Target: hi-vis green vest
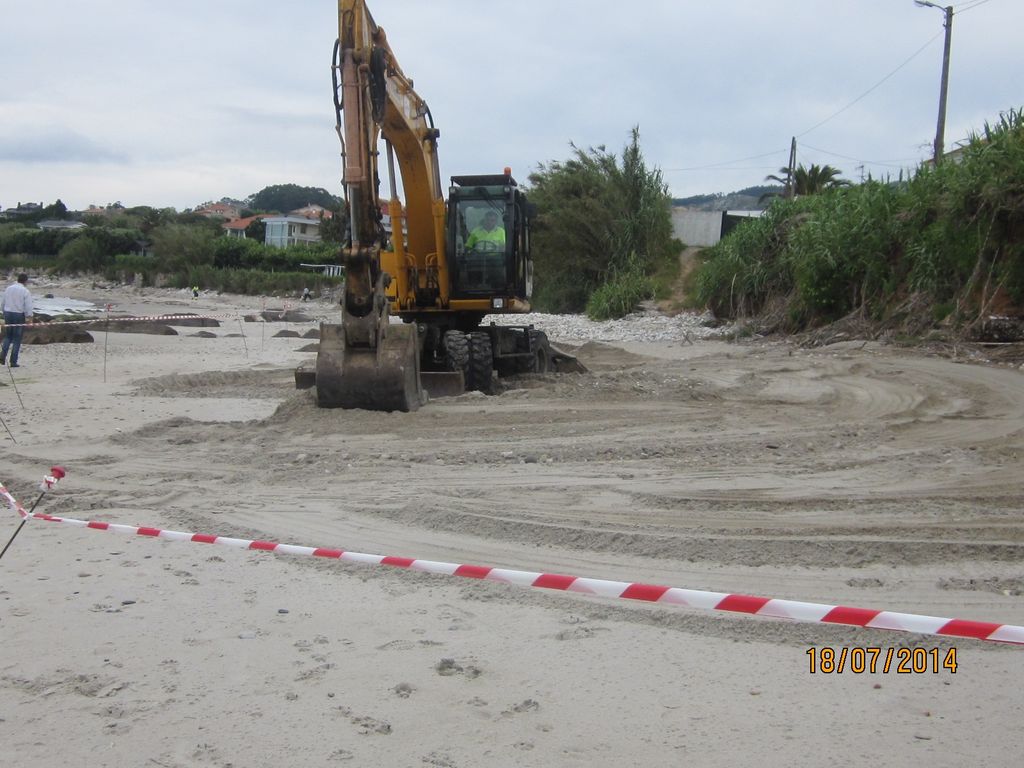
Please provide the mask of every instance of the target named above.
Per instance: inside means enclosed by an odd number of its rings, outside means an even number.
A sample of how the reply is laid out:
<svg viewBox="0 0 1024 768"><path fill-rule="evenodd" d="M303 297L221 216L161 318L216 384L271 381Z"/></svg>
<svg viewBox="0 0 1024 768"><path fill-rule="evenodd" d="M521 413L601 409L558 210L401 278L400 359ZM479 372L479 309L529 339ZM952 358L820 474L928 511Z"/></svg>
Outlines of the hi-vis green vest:
<svg viewBox="0 0 1024 768"><path fill-rule="evenodd" d="M502 246L506 243L505 231L503 227L499 226L492 230L487 230L481 227L473 229L468 238L466 244L466 248L472 248L479 242L489 242Z"/></svg>

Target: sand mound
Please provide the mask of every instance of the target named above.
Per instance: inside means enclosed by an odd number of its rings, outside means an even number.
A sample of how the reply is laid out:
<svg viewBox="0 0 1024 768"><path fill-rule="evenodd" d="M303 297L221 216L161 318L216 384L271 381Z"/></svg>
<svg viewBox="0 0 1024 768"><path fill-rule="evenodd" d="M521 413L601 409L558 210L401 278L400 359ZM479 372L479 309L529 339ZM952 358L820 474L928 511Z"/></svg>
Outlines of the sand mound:
<svg viewBox="0 0 1024 768"><path fill-rule="evenodd" d="M96 332L109 330L110 332L155 335L178 335L178 332L168 325L163 323L151 321L122 321L112 320L108 323L101 323L95 324Z"/></svg>
<svg viewBox="0 0 1024 768"><path fill-rule="evenodd" d="M26 328L23 337L23 343L29 345L38 345L60 343L94 343L94 337L88 332L79 327L67 325L49 326L36 324Z"/></svg>
<svg viewBox="0 0 1024 768"><path fill-rule="evenodd" d="M132 381L136 395L166 397L220 397L243 398L278 398L289 395L288 387L293 386L292 370L211 371L193 374L173 374Z"/></svg>
<svg viewBox="0 0 1024 768"><path fill-rule="evenodd" d="M259 313L259 317L268 322L288 322L299 323L312 322L313 318L300 311L294 310L275 309L273 310L265 310Z"/></svg>
<svg viewBox="0 0 1024 768"><path fill-rule="evenodd" d="M220 327L220 322L215 319L195 316L197 317L175 317L171 322L174 326L183 327ZM191 313L185 313L190 315Z"/></svg>

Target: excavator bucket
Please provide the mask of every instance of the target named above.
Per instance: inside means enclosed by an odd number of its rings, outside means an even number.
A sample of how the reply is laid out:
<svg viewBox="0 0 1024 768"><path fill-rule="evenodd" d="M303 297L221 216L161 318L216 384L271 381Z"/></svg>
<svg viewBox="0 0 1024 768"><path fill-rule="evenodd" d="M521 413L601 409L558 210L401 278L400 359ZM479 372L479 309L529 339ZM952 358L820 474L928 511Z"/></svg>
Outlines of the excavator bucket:
<svg viewBox="0 0 1024 768"><path fill-rule="evenodd" d="M431 399L460 396L466 392L465 377L461 371L453 372L431 372L423 371L421 375L422 384Z"/></svg>
<svg viewBox="0 0 1024 768"><path fill-rule="evenodd" d="M586 373L590 371L574 356L550 344L550 357L552 369L556 372L561 373Z"/></svg>
<svg viewBox="0 0 1024 768"><path fill-rule="evenodd" d="M357 408L380 411L415 411L426 401L419 374L418 347L415 324L388 326L380 337L376 348L347 346L344 327L340 324L322 324L315 378L318 406L325 407Z"/></svg>

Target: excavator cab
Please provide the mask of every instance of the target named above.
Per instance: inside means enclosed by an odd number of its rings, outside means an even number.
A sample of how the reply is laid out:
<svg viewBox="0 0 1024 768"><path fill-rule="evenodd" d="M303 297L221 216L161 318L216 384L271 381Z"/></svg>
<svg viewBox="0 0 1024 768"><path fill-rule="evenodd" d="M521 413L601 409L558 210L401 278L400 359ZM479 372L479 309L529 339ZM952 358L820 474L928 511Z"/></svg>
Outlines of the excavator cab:
<svg viewBox="0 0 1024 768"><path fill-rule="evenodd" d="M453 176L448 201L448 249L447 260L451 276L451 299L488 299L498 309L506 305L501 298L527 300L532 292L529 231L533 210L509 172L502 175Z"/></svg>

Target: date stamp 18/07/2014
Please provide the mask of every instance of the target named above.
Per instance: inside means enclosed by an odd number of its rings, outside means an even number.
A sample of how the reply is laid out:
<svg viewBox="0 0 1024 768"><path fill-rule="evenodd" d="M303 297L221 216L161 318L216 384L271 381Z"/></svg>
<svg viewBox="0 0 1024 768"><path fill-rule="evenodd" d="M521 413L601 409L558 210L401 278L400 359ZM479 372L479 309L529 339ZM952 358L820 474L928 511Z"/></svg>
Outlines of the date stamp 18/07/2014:
<svg viewBox="0 0 1024 768"><path fill-rule="evenodd" d="M828 646L812 647L805 652L809 659L809 673L814 674L840 674L846 672L857 674L890 674L938 674L943 671L954 675L957 670L957 647L942 649L936 647L930 648L887 647L875 646L833 648Z"/></svg>

